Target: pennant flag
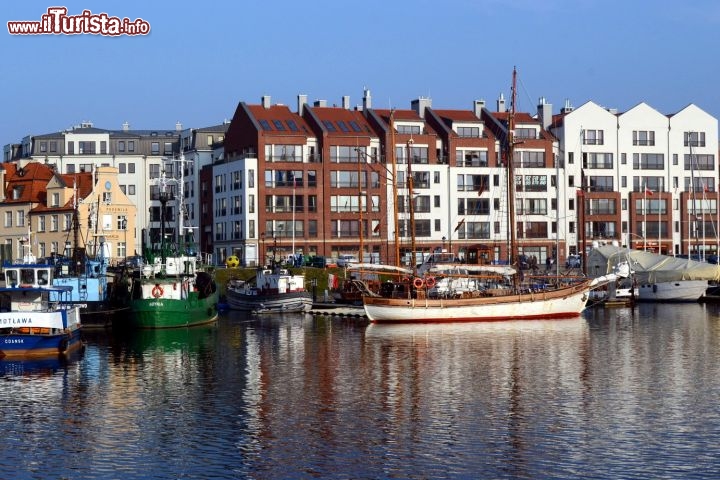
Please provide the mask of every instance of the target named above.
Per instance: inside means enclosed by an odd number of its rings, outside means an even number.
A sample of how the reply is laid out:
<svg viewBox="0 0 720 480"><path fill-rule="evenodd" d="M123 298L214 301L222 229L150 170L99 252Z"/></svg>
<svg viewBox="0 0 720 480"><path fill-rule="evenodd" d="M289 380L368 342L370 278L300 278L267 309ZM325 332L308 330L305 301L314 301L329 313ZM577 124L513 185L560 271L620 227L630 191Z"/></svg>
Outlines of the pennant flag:
<svg viewBox="0 0 720 480"><path fill-rule="evenodd" d="M380 231L381 225L382 224L378 223L373 230L374 233L378 233Z"/></svg>
<svg viewBox="0 0 720 480"><path fill-rule="evenodd" d="M465 219L463 218L457 225L454 230L456 233L460 227L465 223Z"/></svg>
<svg viewBox="0 0 720 480"><path fill-rule="evenodd" d="M645 194L648 195L652 196L653 195L653 191L646 186L645 189Z"/></svg>

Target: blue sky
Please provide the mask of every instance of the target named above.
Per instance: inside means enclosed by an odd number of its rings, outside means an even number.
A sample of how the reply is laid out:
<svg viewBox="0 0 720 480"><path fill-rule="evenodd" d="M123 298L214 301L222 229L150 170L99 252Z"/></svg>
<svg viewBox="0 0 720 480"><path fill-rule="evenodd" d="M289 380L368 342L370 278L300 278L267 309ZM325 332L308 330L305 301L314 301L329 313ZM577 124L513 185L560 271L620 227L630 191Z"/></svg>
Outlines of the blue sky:
<svg viewBox="0 0 720 480"><path fill-rule="evenodd" d="M539 97L544 96L557 112L567 98L576 107L590 100L622 111L644 101L662 113L673 113L692 103L720 119L720 62L717 52L720 41L720 3L715 0L543 0L369 0L354 2L332 0L218 1L70 1L64 2L4 2L0 49L4 61L0 91L0 144L19 142L24 135L50 133L90 120L99 128L119 129L125 120L134 128L173 128L178 120L186 127L210 126L231 118L238 102L259 103L261 95L270 95L274 103L286 103L295 111L297 94L307 94L310 102L321 98L337 105L348 94L352 105L360 105L363 89L370 88L374 108L409 108L411 99L430 96L434 108L471 108L474 99L485 99L493 109L500 91L509 96L513 65L519 70L518 110L534 112ZM142 18L151 24L151 34L137 37L69 36L58 35L16 36L7 33L6 21L39 20L48 8L59 4L78 16L84 9L119 17Z"/></svg>

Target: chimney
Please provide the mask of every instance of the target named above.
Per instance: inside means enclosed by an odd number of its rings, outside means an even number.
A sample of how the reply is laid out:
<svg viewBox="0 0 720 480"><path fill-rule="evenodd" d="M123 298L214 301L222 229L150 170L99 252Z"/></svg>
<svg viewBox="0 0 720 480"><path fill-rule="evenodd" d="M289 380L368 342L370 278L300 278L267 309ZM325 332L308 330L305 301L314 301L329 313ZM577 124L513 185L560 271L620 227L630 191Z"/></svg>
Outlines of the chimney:
<svg viewBox="0 0 720 480"><path fill-rule="evenodd" d="M482 110L485 106L485 100L481 99L479 100L475 100L473 103L473 110L475 115L479 118L481 118Z"/></svg>
<svg viewBox="0 0 720 480"><path fill-rule="evenodd" d="M130 128L130 126L128 122L126 120L122 125L122 131L124 132L128 132Z"/></svg>
<svg viewBox="0 0 720 480"><path fill-rule="evenodd" d="M314 102L314 106L317 107L326 107L327 105L327 101L325 100L317 100Z"/></svg>
<svg viewBox="0 0 720 480"><path fill-rule="evenodd" d="M566 114L564 113L569 113L573 111L573 108L571 104L569 99L566 99L564 105L565 106L561 109L561 113Z"/></svg>
<svg viewBox="0 0 720 480"><path fill-rule="evenodd" d="M363 111L367 110L371 108L372 108L371 103L371 97L370 90L366 88L364 89L363 98Z"/></svg>
<svg viewBox="0 0 720 480"><path fill-rule="evenodd" d="M299 116L303 115L305 105L307 105L307 95L303 94L299 94L297 97L297 111Z"/></svg>
<svg viewBox="0 0 720 480"><path fill-rule="evenodd" d="M423 97L419 97L418 99L411 101L411 108L422 118L424 119L425 109L432 106L432 102L430 98Z"/></svg>
<svg viewBox="0 0 720 480"><path fill-rule="evenodd" d="M541 125L544 130L547 130L550 126L552 122L552 105L546 102L545 97L540 97L537 108L537 115Z"/></svg>
<svg viewBox="0 0 720 480"><path fill-rule="evenodd" d="M502 113L506 112L506 109L504 95L501 93L497 101L497 111L498 113Z"/></svg>
<svg viewBox="0 0 720 480"><path fill-rule="evenodd" d="M270 108L271 104L271 98L269 95L265 95L261 97L261 101L263 108L267 109Z"/></svg>
<svg viewBox="0 0 720 480"><path fill-rule="evenodd" d="M179 120L178 122L176 122L175 130L178 132L182 131L182 124Z"/></svg>
<svg viewBox="0 0 720 480"><path fill-rule="evenodd" d="M350 97L346 95L342 97L342 108L348 110L350 109Z"/></svg>

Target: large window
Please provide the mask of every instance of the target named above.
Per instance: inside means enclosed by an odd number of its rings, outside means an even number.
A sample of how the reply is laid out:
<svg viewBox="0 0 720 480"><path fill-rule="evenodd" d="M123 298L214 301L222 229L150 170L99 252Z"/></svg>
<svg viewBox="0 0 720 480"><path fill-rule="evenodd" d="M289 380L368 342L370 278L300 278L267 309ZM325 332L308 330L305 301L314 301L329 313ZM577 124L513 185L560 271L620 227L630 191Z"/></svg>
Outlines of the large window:
<svg viewBox="0 0 720 480"><path fill-rule="evenodd" d="M600 169L613 169L613 153L597 153L583 152L583 168Z"/></svg>
<svg viewBox="0 0 720 480"><path fill-rule="evenodd" d="M632 131L633 146L655 146L655 131Z"/></svg>
<svg viewBox="0 0 720 480"><path fill-rule="evenodd" d="M685 154L684 159L684 170L714 170L715 168L714 155L710 154L696 154L692 155L688 154Z"/></svg>
<svg viewBox="0 0 720 480"><path fill-rule="evenodd" d="M590 176L588 180L589 183L588 186L589 191L594 192L610 192L614 191L614 178L611 176Z"/></svg>
<svg viewBox="0 0 720 480"><path fill-rule="evenodd" d="M457 166L464 167L488 167L488 152L483 150L458 150L456 153L456 160Z"/></svg>
<svg viewBox="0 0 720 480"><path fill-rule="evenodd" d="M664 154L653 153L643 154L633 153L633 169L664 170Z"/></svg>
<svg viewBox="0 0 720 480"><path fill-rule="evenodd" d="M604 130L583 130L583 144L588 145L604 145Z"/></svg>

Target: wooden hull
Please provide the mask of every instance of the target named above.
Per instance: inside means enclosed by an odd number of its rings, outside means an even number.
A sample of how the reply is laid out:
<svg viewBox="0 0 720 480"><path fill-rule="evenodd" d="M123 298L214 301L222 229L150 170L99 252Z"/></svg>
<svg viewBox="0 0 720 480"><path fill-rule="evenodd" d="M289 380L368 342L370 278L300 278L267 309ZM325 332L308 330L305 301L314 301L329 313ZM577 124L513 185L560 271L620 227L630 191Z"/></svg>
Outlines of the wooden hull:
<svg viewBox="0 0 720 480"><path fill-rule="evenodd" d="M590 288L590 280L564 288L516 295L482 296L468 298L448 299L441 298L435 299L365 297L363 301L366 314L371 322L379 323L489 321L516 320L551 319L576 317L584 310Z"/></svg>
<svg viewBox="0 0 720 480"><path fill-rule="evenodd" d="M253 295L241 293L228 289L226 293L227 303L228 307L233 310L253 312L256 313L275 313L279 312L290 313L294 313L309 312L312 308L313 301L311 293L303 291L278 294L265 294Z"/></svg>

